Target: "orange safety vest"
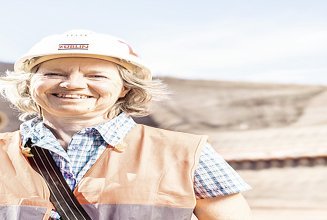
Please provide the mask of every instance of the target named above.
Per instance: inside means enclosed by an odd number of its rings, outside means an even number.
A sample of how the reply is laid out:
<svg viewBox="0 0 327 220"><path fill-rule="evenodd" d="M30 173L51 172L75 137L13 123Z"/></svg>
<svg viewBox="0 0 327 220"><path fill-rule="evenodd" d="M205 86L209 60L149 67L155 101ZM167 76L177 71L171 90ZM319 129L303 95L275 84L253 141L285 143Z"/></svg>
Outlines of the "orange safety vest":
<svg viewBox="0 0 327 220"><path fill-rule="evenodd" d="M194 172L198 162L201 149L206 143L206 136L202 136L170 131L150 127L142 125L136 125L124 139L127 147L123 152L117 152L107 148L96 162L88 171L75 188L73 193L92 219L98 219L123 220L127 219L144 220L152 219L187 220L191 219L196 200L193 186ZM21 151L21 139L19 131L8 133L0 134L0 219L6 219L10 220L21 219L35 220L48 219L50 212L54 207L49 200L50 192L45 181L38 173L34 171Z"/></svg>

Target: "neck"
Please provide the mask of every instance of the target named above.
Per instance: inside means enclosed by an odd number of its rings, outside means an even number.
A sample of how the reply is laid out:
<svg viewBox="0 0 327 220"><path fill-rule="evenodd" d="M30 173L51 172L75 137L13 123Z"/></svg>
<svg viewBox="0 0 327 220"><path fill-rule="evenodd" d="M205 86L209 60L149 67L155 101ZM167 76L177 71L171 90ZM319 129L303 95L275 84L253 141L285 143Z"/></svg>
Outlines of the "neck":
<svg viewBox="0 0 327 220"><path fill-rule="evenodd" d="M73 135L84 128L89 127L108 121L109 119L102 116L100 117L81 118L71 117L57 117L47 116L45 113L43 116L43 120L44 124L48 127L57 139L63 148L66 150L71 140Z"/></svg>

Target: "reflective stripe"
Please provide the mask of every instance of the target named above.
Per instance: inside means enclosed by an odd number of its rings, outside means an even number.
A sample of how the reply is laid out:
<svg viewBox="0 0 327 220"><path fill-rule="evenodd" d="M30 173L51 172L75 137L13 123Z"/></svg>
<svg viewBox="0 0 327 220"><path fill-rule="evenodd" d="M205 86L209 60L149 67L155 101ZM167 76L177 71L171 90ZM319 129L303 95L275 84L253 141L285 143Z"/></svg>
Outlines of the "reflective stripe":
<svg viewBox="0 0 327 220"><path fill-rule="evenodd" d="M43 207L29 206L25 206L11 205L7 206L5 205L1 205L0 208L0 219L3 220L41 220L43 219L45 214L46 214L47 209Z"/></svg>
<svg viewBox="0 0 327 220"><path fill-rule="evenodd" d="M130 205L122 204L118 205L96 204L83 205L83 206L93 220L120 220L124 219L143 220L147 219L156 220L190 220L192 215L193 210L189 208L177 208L160 206L142 205ZM47 209L42 207L30 206L26 206L12 205L8 206L0 205L0 220L41 220L43 219Z"/></svg>
<svg viewBox="0 0 327 220"><path fill-rule="evenodd" d="M83 206L93 220L121 220L126 219L141 220L145 220L149 219L154 220L190 220L192 216L193 210L189 208L179 208L163 206L143 205L138 205L116 204L88 204Z"/></svg>

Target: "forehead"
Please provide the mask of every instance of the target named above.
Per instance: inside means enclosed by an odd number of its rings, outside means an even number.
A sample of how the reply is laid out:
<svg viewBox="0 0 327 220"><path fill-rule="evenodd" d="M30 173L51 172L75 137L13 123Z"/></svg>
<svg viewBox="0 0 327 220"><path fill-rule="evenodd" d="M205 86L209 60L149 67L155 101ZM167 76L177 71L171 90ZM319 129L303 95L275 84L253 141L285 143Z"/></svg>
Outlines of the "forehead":
<svg viewBox="0 0 327 220"><path fill-rule="evenodd" d="M65 70L73 69L77 68L81 70L82 69L87 69L98 70L96 69L103 70L107 70L105 69L113 70L113 69L117 70L117 64L114 63L109 61L100 59L92 58L91 58L90 58L68 57L70 58L59 58L46 61L40 64L39 69L53 69L53 68Z"/></svg>

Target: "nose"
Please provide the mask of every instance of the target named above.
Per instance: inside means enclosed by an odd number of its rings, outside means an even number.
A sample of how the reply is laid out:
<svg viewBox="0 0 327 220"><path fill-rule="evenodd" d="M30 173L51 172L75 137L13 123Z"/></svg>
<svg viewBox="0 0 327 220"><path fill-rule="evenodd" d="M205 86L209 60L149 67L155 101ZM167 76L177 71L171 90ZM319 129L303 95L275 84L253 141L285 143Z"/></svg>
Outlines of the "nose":
<svg viewBox="0 0 327 220"><path fill-rule="evenodd" d="M87 87L87 84L83 75L84 74L71 74L65 79L60 82L59 86L63 88L70 89L83 89Z"/></svg>

